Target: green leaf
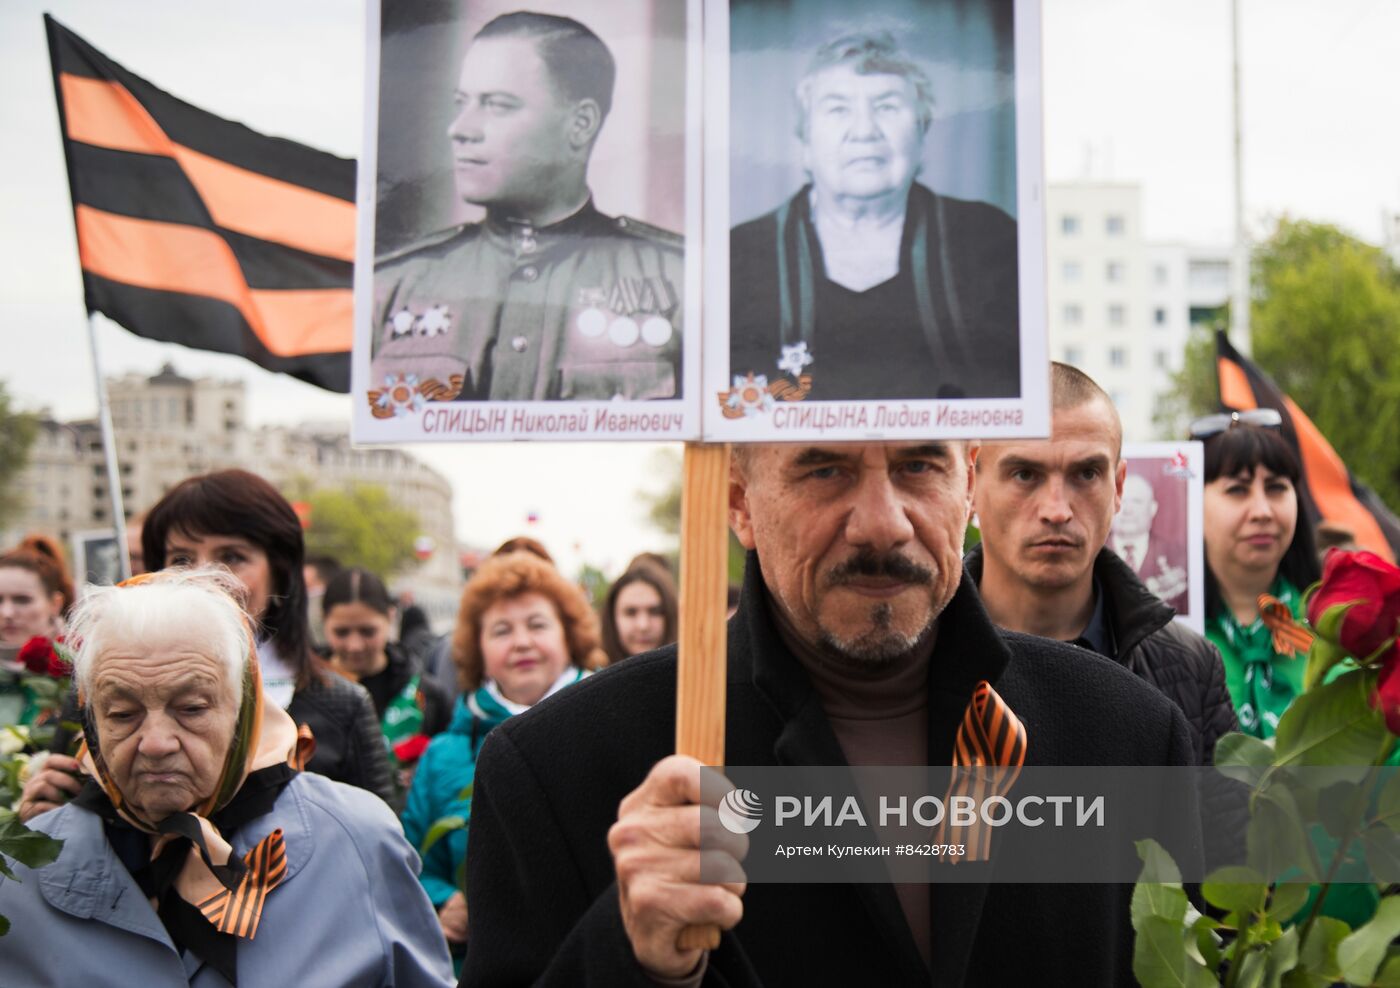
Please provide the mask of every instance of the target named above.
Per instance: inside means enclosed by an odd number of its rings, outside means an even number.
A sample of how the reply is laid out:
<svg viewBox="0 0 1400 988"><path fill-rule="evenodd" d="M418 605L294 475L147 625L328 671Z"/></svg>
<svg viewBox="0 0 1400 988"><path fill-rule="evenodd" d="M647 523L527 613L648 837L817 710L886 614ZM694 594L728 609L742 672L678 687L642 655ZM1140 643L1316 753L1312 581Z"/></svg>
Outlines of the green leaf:
<svg viewBox="0 0 1400 988"><path fill-rule="evenodd" d="M1373 988L1400 988L1400 951L1392 950L1382 964L1373 984Z"/></svg>
<svg viewBox="0 0 1400 988"><path fill-rule="evenodd" d="M1337 948L1337 960L1342 976L1349 982L1362 985L1371 984L1390 945L1400 934L1400 897L1392 896L1382 899L1374 917L1367 923L1345 938Z"/></svg>
<svg viewBox="0 0 1400 988"><path fill-rule="evenodd" d="M0 914L0 937L6 936L10 929L10 921L4 916Z"/></svg>
<svg viewBox="0 0 1400 988"><path fill-rule="evenodd" d="M30 868L39 868L56 860L64 843L38 831L31 830L19 821L17 817L11 814L0 820L0 854L6 855Z"/></svg>
<svg viewBox="0 0 1400 988"><path fill-rule="evenodd" d="M1304 689L1312 689L1324 681L1328 672L1342 662L1349 658L1349 654L1340 645L1319 636L1313 643L1307 656L1304 678Z"/></svg>
<svg viewBox="0 0 1400 988"><path fill-rule="evenodd" d="M1360 830L1367 807L1367 794L1359 784L1343 781L1327 787L1320 795L1317 805L1318 818L1330 836L1341 841Z"/></svg>
<svg viewBox="0 0 1400 988"><path fill-rule="evenodd" d="M1260 739L1240 733L1229 733L1218 739L1215 751L1215 765L1224 775L1256 787L1264 775L1273 765L1274 749Z"/></svg>
<svg viewBox="0 0 1400 988"><path fill-rule="evenodd" d="M1400 771L1389 771L1390 777L1382 789L1377 800L1376 813L1376 820L1385 824L1400 833Z"/></svg>
<svg viewBox="0 0 1400 988"><path fill-rule="evenodd" d="M461 801L468 801L472 799L474 788L474 782L464 787L456 796L456 800Z"/></svg>
<svg viewBox="0 0 1400 988"><path fill-rule="evenodd" d="M435 821L427 832L420 848L420 854L426 854L438 841L451 832L465 828L468 822L466 818L459 816L446 816Z"/></svg>
<svg viewBox="0 0 1400 988"><path fill-rule="evenodd" d="M1374 670L1360 669L1342 675L1332 682L1312 689L1298 696L1280 719L1276 733L1275 756L1278 765L1370 765L1390 737L1382 714L1370 707L1369 698L1375 687L1377 675Z"/></svg>
<svg viewBox="0 0 1400 988"><path fill-rule="evenodd" d="M1137 881L1170 885L1181 887L1181 877L1179 869L1169 853L1153 838L1134 842L1139 857L1144 863L1144 867Z"/></svg>
<svg viewBox="0 0 1400 988"><path fill-rule="evenodd" d="M1297 927L1293 927L1283 933L1269 945L1264 980L1264 988L1281 988L1283 977L1297 967L1299 958L1299 936Z"/></svg>
<svg viewBox="0 0 1400 988"><path fill-rule="evenodd" d="M1216 988L1218 982L1204 965L1189 956L1181 927L1164 916L1148 916L1138 931L1134 947L1133 972L1142 988Z"/></svg>
<svg viewBox="0 0 1400 988"><path fill-rule="evenodd" d="M1262 949L1256 949L1248 952L1240 963L1240 973L1235 982L1236 988L1259 988L1263 985L1267 970L1268 959L1266 951Z"/></svg>
<svg viewBox="0 0 1400 988"><path fill-rule="evenodd" d="M22 881L13 873L4 855L0 853L0 878L6 879L18 882Z"/></svg>
<svg viewBox="0 0 1400 988"><path fill-rule="evenodd" d="M1371 880L1382 885L1400 882L1400 834L1380 825L1374 825L1361 834L1365 859L1371 874Z"/></svg>
<svg viewBox="0 0 1400 988"><path fill-rule="evenodd" d="M1179 925L1183 922L1189 902L1186 893L1180 886L1158 883L1138 882L1134 888L1131 901L1131 914L1134 928L1138 929L1144 920L1153 916L1165 918Z"/></svg>
<svg viewBox="0 0 1400 988"><path fill-rule="evenodd" d="M1297 914L1307 902L1309 895L1309 886L1301 883L1283 883L1275 886L1266 913L1270 918L1284 924Z"/></svg>
<svg viewBox="0 0 1400 988"><path fill-rule="evenodd" d="M1198 916L1191 925L1191 930L1195 937L1198 952L1209 970L1215 971L1220 968L1222 959L1220 935L1215 931L1221 927L1217 921L1207 916Z"/></svg>
<svg viewBox="0 0 1400 988"><path fill-rule="evenodd" d="M1285 788L1277 787L1256 796L1246 833L1247 863L1267 881L1274 881L1292 869L1313 880L1318 880L1320 870L1315 855L1315 850L1304 829L1293 797Z"/></svg>
<svg viewBox="0 0 1400 988"><path fill-rule="evenodd" d="M1259 873L1250 868L1242 866L1230 866L1218 869L1207 876L1201 887L1202 894L1209 903L1223 910L1245 913L1257 913L1263 910L1268 884Z"/></svg>
<svg viewBox="0 0 1400 988"><path fill-rule="evenodd" d="M1335 960L1337 945L1351 932L1346 923L1327 916L1319 916L1303 941L1299 953L1299 965L1285 977L1284 982L1287 988L1329 988L1341 978Z"/></svg>
<svg viewBox="0 0 1400 988"><path fill-rule="evenodd" d="M1313 626L1314 633L1331 644L1339 642L1341 628L1346 612L1361 602L1359 599L1329 606L1322 614L1319 619Z"/></svg>

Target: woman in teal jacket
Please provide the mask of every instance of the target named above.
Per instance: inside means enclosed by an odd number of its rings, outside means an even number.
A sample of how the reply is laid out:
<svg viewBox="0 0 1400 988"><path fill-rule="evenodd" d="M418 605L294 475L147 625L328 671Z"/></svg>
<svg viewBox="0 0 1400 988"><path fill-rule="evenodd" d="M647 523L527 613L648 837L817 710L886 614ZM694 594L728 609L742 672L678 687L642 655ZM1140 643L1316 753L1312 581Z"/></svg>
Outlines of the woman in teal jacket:
<svg viewBox="0 0 1400 988"><path fill-rule="evenodd" d="M457 700L451 726L430 743L417 767L403 816L405 835L424 857L420 879L438 913L443 932L458 959L465 952L467 919L463 881L471 792L477 756L486 734L500 722L579 680L587 672L606 664L597 619L582 592L549 563L525 551L492 557L478 570L464 590L452 648L464 692ZM425 847L434 824L445 818L462 820L463 825Z"/></svg>

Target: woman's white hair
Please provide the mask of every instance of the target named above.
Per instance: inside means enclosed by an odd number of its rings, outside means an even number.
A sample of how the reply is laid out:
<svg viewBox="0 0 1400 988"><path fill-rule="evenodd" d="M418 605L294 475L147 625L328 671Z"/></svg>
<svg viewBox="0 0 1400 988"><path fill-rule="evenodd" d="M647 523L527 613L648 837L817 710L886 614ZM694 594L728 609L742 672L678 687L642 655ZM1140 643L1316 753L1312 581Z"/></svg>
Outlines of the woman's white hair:
<svg viewBox="0 0 1400 988"><path fill-rule="evenodd" d="M99 658L115 649L139 651L175 644L187 650L203 652L223 662L235 704L242 701L243 678L252 645L252 625L239 602L243 596L242 584L223 566L194 569L172 568L148 575L142 582L127 587L87 586L70 616L66 638L74 651L74 678L85 696L90 696L93 677Z"/></svg>

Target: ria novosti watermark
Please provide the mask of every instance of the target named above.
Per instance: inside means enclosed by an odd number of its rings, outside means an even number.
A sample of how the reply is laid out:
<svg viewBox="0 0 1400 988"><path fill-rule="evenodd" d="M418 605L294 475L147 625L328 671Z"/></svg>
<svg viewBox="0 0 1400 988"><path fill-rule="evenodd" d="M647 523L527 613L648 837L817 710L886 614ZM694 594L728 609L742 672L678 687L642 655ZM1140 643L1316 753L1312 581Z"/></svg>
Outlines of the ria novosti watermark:
<svg viewBox="0 0 1400 988"><path fill-rule="evenodd" d="M1214 769L1131 767L1025 767L1019 774L996 768L952 772L949 768L732 767L708 771L702 789L713 827L701 846L725 847L720 830L746 835L749 849L742 865L748 882L1135 882L1142 868L1135 843L1151 837L1172 853L1187 881L1199 881L1218 866L1245 863L1249 855L1265 854L1286 866L1292 854L1303 871L1312 821L1303 812L1267 834L1245 834L1240 827L1249 788ZM1357 770L1344 768L1294 769L1286 782L1299 793L1299 806L1325 808L1328 796ZM1397 881L1400 858L1381 849L1371 867L1377 881ZM1400 778L1375 780L1377 806L1388 782L1400 790Z"/></svg>

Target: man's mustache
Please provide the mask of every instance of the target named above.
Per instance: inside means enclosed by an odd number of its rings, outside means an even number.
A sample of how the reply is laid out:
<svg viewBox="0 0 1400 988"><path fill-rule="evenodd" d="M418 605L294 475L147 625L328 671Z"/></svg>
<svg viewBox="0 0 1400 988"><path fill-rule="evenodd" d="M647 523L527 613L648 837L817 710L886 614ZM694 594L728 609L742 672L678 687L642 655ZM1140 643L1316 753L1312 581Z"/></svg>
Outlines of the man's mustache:
<svg viewBox="0 0 1400 988"><path fill-rule="evenodd" d="M896 551L879 553L871 549L862 549L855 555L834 567L826 576L825 583L829 586L840 586L861 578L889 578L912 584L930 584L933 579L933 570L914 562Z"/></svg>

